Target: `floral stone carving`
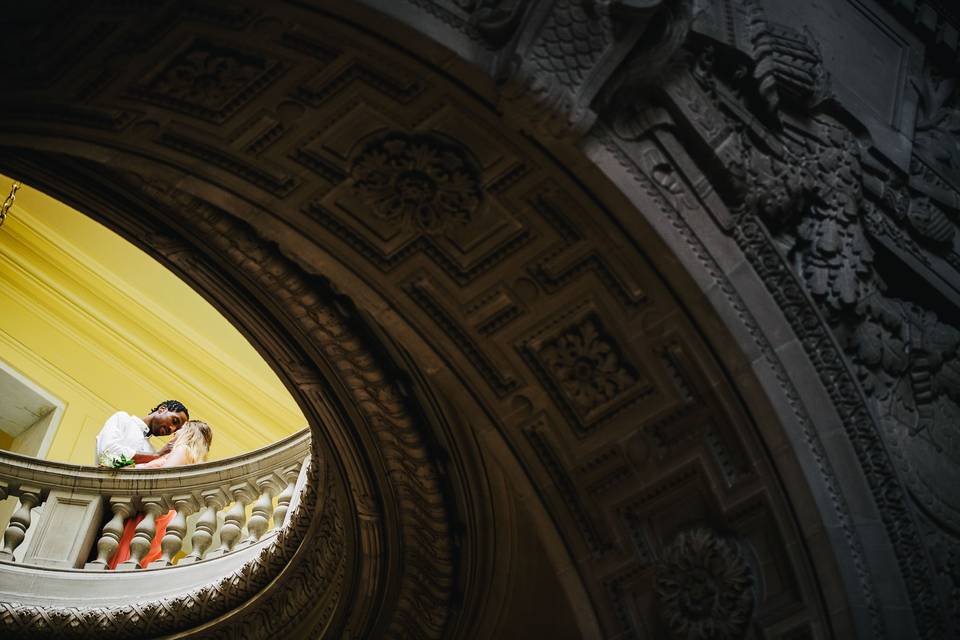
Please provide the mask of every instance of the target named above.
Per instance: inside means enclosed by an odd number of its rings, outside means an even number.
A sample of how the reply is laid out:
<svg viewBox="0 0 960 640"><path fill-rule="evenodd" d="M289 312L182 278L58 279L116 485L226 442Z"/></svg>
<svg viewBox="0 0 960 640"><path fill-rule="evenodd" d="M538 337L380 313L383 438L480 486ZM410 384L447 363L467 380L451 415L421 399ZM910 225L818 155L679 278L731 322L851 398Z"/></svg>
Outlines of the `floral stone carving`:
<svg viewBox="0 0 960 640"><path fill-rule="evenodd" d="M461 226L470 222L476 215L482 200L478 163L463 149L432 136L407 134L394 132L370 144L356 157L350 172L354 182L354 189L375 216L385 221L414 226L425 233L440 233L455 225Z"/></svg>
<svg viewBox="0 0 960 640"><path fill-rule="evenodd" d="M258 92L273 81L282 72L282 64L256 54L242 52L198 38L166 63L158 72L146 79L145 83L133 86L133 94L172 109L216 122L222 122L242 107Z"/></svg>
<svg viewBox="0 0 960 640"><path fill-rule="evenodd" d="M660 613L672 637L687 640L721 640L742 638L752 613L754 602L752 570L735 542L721 537L713 530L697 528L679 533L664 550L656 569L656 592L660 607Z"/></svg>
<svg viewBox="0 0 960 640"><path fill-rule="evenodd" d="M543 347L538 355L547 370L579 413L584 416L612 401L624 391L635 384L636 376L623 361L611 338L601 333L596 319L588 317Z"/></svg>

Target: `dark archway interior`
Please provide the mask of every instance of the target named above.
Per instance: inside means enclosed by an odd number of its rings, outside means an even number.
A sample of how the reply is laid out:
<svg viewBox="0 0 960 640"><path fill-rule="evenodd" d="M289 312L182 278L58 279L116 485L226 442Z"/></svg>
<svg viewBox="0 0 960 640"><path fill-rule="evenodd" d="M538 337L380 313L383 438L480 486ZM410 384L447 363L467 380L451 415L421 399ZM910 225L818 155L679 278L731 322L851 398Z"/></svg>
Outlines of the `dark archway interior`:
<svg viewBox="0 0 960 640"><path fill-rule="evenodd" d="M856 409L869 418L870 393L855 385L845 401L831 386L852 378L841 348L849 309L831 316L810 272L828 259L807 261L812 237L786 238L808 210L781 201L823 202L786 176L798 125L778 111L746 117L769 97L762 77L748 87L745 55L700 31L687 39L685 3L665 3L656 21L626 2L540 3L402 3L378 10L364 3L255 5L164 3L152 7L50 2L19 9L2 53L14 78L0 108L0 168L86 212L149 251L215 304L262 352L300 402L315 434L315 454L329 463L328 488L338 512L320 512L304 530L300 553L261 593L201 628L162 628L166 632L343 637L865 638L899 617L905 630L923 617L901 601L901 579L873 574L879 566L905 566L909 542L890 544L871 465L893 467L879 435L876 456L848 434ZM559 17L581 20L596 38L610 37L608 86L566 60L576 92L556 96L523 83L498 51L530 45L528 63L554 54L535 43ZM638 69L649 49L627 56L649 25L674 62L647 91L622 94L653 81ZM292 591L316 595L316 601L266 614ZM595 5L618 5L624 30L615 33ZM819 126L847 145L839 119ZM867 283L871 263L855 271Z"/></svg>

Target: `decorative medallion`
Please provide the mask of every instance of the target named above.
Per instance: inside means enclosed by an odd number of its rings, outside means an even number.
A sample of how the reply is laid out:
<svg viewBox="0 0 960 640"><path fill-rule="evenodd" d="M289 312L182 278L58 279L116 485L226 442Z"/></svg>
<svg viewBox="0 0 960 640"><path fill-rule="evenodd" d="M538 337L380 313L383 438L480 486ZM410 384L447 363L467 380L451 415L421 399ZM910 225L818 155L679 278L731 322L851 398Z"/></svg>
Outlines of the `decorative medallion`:
<svg viewBox="0 0 960 640"><path fill-rule="evenodd" d="M350 170L356 192L369 207L372 214L385 221L414 226L421 231L430 234L438 234L453 226L464 226L476 215L482 199L478 164L465 149L433 136L393 132L368 145L356 158Z"/></svg>
<svg viewBox="0 0 960 640"><path fill-rule="evenodd" d="M566 329L553 339L543 344L536 354L537 359L567 402L582 419L586 419L599 410L609 405L637 383L637 374L624 359L614 339L604 331L598 318L591 314Z"/></svg>
<svg viewBox="0 0 960 640"><path fill-rule="evenodd" d="M687 640L733 640L743 637L754 607L753 579L752 570L735 542L723 538L713 531L702 527L679 533L664 550L656 569L656 592L660 607L660 613L672 637Z"/></svg>
<svg viewBox="0 0 960 640"><path fill-rule="evenodd" d="M196 39L174 56L156 72L147 77L144 82L133 87L132 92L139 97L177 111L216 122L222 122L245 105L261 90L279 76L283 69L279 62L248 52L243 52L201 39Z"/></svg>

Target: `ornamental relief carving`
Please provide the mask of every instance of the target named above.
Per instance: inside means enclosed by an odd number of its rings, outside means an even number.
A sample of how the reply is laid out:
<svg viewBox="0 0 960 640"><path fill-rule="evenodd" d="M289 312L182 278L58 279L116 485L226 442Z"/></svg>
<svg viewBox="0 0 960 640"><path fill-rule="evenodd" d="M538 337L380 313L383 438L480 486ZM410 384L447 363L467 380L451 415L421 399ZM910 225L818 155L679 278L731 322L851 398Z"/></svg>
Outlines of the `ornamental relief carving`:
<svg viewBox="0 0 960 640"><path fill-rule="evenodd" d="M393 116L405 110L399 103L386 108L373 102L351 100L331 112L327 125L301 141L292 157L322 177L325 186L301 207L304 214L336 235L351 250L371 258L383 272L390 272L419 255L426 255L457 282L467 284L525 246L532 239L529 231L502 193L528 172L515 153L499 136L481 136L459 107L431 91L421 98L430 117L416 127L405 126ZM358 90L364 90L363 78L353 82Z"/></svg>
<svg viewBox="0 0 960 640"><path fill-rule="evenodd" d="M411 226L427 234L439 234L449 228L466 226L474 220L482 200L479 170L476 161L462 148L431 136L391 133L367 144L352 162L350 173L355 191L368 206L373 215L386 222L402 226Z"/></svg>
<svg viewBox="0 0 960 640"><path fill-rule="evenodd" d="M596 317L588 317L576 325L568 327L564 333L542 346L537 355L547 372L570 403L581 416L586 416L595 410L609 403L637 383L636 373L629 364L624 362L618 348L610 336L601 334Z"/></svg>
<svg viewBox="0 0 960 640"><path fill-rule="evenodd" d="M520 346L521 352L569 419L570 423L581 437L605 421L609 421L617 412L647 396L656 394L649 376L644 373L605 326L599 315L588 306L584 309L577 311L572 318L550 322L548 326L524 340Z"/></svg>
<svg viewBox="0 0 960 640"><path fill-rule="evenodd" d="M660 608L660 613L672 637L685 640L735 640L743 637L751 617L755 599L753 571L736 542L722 537L717 532L703 528L696 528L678 533L663 550L656 567L656 593Z"/></svg>
<svg viewBox="0 0 960 640"><path fill-rule="evenodd" d="M954 185L960 186L960 78L952 76L935 66L929 66L922 84L919 111L915 128L915 152L932 162L953 180Z"/></svg>
<svg viewBox="0 0 960 640"><path fill-rule="evenodd" d="M648 25L655 23L654 16L665 11L660 0L639 3L620 0L560 0L552 3L542 3L522 13L521 4L484 2L474 5L474 24L507 45L499 52L495 74L502 83L500 106L507 118L520 128L561 139L585 133L597 118L592 105L603 85L641 36L656 39L660 34L646 34ZM522 16L524 22L522 36L506 41L505 34L510 33Z"/></svg>
<svg viewBox="0 0 960 640"><path fill-rule="evenodd" d="M220 44L198 37L187 44L131 89L131 93L140 98L182 113L217 122L223 122L250 101L258 92L278 78L284 69L281 63L262 55L238 50L231 46Z"/></svg>
<svg viewBox="0 0 960 640"><path fill-rule="evenodd" d="M433 460L420 448L424 445L418 421L392 379L383 372L377 358L373 357L340 310L326 301L332 295L321 296L298 267L276 252L265 250L256 234L248 227L212 205L165 185L146 184L143 190L167 204L182 207L191 213L190 224L211 240L214 247L232 259L235 265L276 296L317 348L351 384L353 397L384 457L403 461L405 471L391 474L389 489L397 502L400 522L394 524L403 532L403 551L408 569L399 579L400 595L391 621L389 635L402 635L404 629L415 625L425 637L440 637L449 612L449 585L456 561L450 529L451 523L443 495L446 490ZM418 576L430 574L433 581L429 589L419 581ZM416 475L415 481L407 477L408 472ZM376 540L376 534L370 533L368 540Z"/></svg>
<svg viewBox="0 0 960 640"><path fill-rule="evenodd" d="M960 330L952 317L939 315L928 305L930 297L904 286L890 259L877 260L878 249L899 255L908 250L922 277L958 278L934 256L948 257L955 224L951 219L956 195L922 157L915 158L910 176L885 168L869 158L868 146L845 124L817 109L818 84L807 82L805 90L778 92L787 101L772 100L765 88L794 79L819 78L814 48L799 49L770 66L749 42L738 48L752 57L749 65L730 52L703 45L687 51L652 106L642 101L635 116L614 122L615 131L625 139L645 142L635 160L681 211L696 201L714 215L720 227L732 233L762 276L774 273L752 246L761 223L785 264L790 265L844 349L857 381L837 378L837 363L829 363L809 327L794 325L830 387L841 385L869 393L869 410L856 408L859 398L837 400L847 428L883 512L905 576L917 586L911 593L922 633L931 638L946 632L936 589L926 578L925 554L907 495L884 488L906 482L912 498L952 532L960 532L955 474L960 464L956 433L960 362ZM677 144L679 138L687 149L705 150L697 157L723 201L701 186L703 179ZM783 30L756 18L761 31L783 41ZM917 130L920 152L934 143L925 125ZM768 282L779 302L788 295L781 282ZM940 122L950 121L949 101L941 97ZM776 122L762 114L772 109Z"/></svg>

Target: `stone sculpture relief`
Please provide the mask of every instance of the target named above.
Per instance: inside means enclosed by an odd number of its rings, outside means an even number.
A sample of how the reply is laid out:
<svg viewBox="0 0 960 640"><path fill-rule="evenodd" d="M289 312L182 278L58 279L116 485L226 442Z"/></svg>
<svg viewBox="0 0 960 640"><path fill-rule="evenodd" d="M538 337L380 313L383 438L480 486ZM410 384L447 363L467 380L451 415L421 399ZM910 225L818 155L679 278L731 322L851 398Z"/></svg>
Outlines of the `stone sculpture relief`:
<svg viewBox="0 0 960 640"><path fill-rule="evenodd" d="M594 319L587 319L542 348L539 354L547 369L579 412L586 414L610 402L636 382L635 375L626 369L609 338L600 334Z"/></svg>
<svg viewBox="0 0 960 640"><path fill-rule="evenodd" d="M413 227L430 234L444 231L447 227L462 226L472 221L481 202L481 189L476 161L468 157L463 149L434 138L395 133L367 145L353 162L351 173L356 191L369 206L372 213L383 220L403 227Z"/></svg>
<svg viewBox="0 0 960 640"><path fill-rule="evenodd" d="M735 541L725 539L712 530L697 528L681 532L664 548L656 568L656 592L662 616L672 637L684 640L735 640L743 637L752 613L754 602L754 586L753 571L741 552Z"/></svg>
<svg viewBox="0 0 960 640"><path fill-rule="evenodd" d="M960 175L960 84L956 77L950 77L936 67L929 67L920 89L921 101L916 125L914 142L918 151L955 176Z"/></svg>
<svg viewBox="0 0 960 640"><path fill-rule="evenodd" d="M184 47L161 67L132 88L134 95L172 107L187 113L219 122L223 121L249 100L262 88L274 80L282 70L280 63L268 58L198 38Z"/></svg>
<svg viewBox="0 0 960 640"><path fill-rule="evenodd" d="M960 407L960 332L954 318L940 316L921 299L907 300L903 288L888 286L887 263L877 263L877 242L892 236L923 260L925 252L936 252L948 259L955 230L956 192L935 171L949 175L957 147L953 82L941 79L930 80L917 127L916 154L910 177L881 167L869 157L869 143L843 122L818 107L829 90L811 39L785 27L768 23L753 3L740 14L742 39L726 40L708 24L698 30L713 34L714 42L688 48L686 57L678 59L677 71L662 84L668 113L657 117L655 106L642 103L639 116L615 126L621 136L636 139L678 120L678 135L692 135L711 153L706 165L730 210L729 229L739 236L753 218L761 220L777 244L777 248L820 309L846 353L860 387L868 393L872 417L892 456L873 486L878 493L899 474L911 489L911 499L903 495L890 505L888 527L913 528L911 536L899 538L903 557L923 557L917 546L919 517L905 513L908 499L953 533L939 540L952 558L960 541L960 500L952 470L960 467L956 428ZM903 559L925 633L934 638L943 633L932 586ZM667 159L649 174L678 198L690 197ZM773 123L757 111L757 102L778 118ZM942 573L947 563L936 563Z"/></svg>

